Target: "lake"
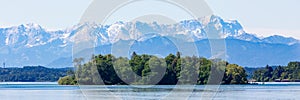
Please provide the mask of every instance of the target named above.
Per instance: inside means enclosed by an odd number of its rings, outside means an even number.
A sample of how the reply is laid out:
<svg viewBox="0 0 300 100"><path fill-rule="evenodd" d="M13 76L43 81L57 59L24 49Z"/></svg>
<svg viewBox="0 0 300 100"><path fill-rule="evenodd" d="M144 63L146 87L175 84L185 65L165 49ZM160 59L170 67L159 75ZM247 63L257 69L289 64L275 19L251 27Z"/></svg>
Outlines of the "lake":
<svg viewBox="0 0 300 100"><path fill-rule="evenodd" d="M262 85L220 85L222 86L214 85L202 85L194 86L190 85L162 86L164 85L156 86L61 86L51 82L45 83L46 82L38 83L14 83L0 83L0 94L1 100L88 100L100 100L110 100L121 99L128 100L137 99L142 100L165 99L184 99L197 100L201 99L228 100L243 100L247 99L251 100L256 99L279 99L283 100L298 99L300 98L300 83L284 83L280 84L276 83L266 83Z"/></svg>

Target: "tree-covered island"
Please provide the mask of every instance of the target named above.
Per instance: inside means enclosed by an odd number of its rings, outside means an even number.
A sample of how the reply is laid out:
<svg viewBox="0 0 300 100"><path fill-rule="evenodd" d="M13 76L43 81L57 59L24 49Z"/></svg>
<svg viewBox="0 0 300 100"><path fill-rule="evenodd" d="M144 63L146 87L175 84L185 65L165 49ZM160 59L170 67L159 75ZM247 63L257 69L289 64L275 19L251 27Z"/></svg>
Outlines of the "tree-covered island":
<svg viewBox="0 0 300 100"><path fill-rule="evenodd" d="M139 55L134 52L130 58L122 57L115 57L111 54L105 55L98 55L94 57L88 62L82 65L83 59L75 59L74 62L77 66L75 72L73 74L60 78L61 79L57 82L62 85L72 85L76 84L85 85L127 85L128 83L132 84L143 85L154 85L152 84L161 85L192 84L196 84L200 85L209 83L209 79L218 78L222 77L218 83L212 83L215 84L248 84L246 72L243 67L235 64L230 64L227 62L216 59L210 60L205 58L193 56L191 57L181 57L179 53L175 54L170 54L164 58L160 58L152 55L147 55L145 54ZM211 75L213 72L215 76ZM135 73L129 73L133 71Z"/></svg>

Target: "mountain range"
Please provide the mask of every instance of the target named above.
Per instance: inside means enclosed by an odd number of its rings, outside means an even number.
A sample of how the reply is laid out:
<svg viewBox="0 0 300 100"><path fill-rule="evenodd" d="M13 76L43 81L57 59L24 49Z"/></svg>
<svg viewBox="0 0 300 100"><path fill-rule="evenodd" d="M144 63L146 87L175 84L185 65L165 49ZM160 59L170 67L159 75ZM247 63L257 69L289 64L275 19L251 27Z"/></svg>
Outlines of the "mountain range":
<svg viewBox="0 0 300 100"><path fill-rule="evenodd" d="M162 57L166 56L170 53L176 53L178 50L178 44L173 44L174 40L181 42L180 47L185 48L183 52L189 52L192 45L195 45L199 55L195 55L208 58L212 58L210 40L217 39L224 40L226 51L225 53L227 62L234 63L247 67L262 67L268 64L271 65L286 65L288 62L300 60L300 53L297 52L300 50L300 44L299 40L293 38L276 35L268 37L259 37L253 34L245 32L241 24L235 20L225 20L218 16L213 15L191 20L184 20L172 25L160 24L156 22L150 23L138 22L119 22L109 25L101 25L93 23L81 23L69 28L62 30L50 31L37 24L26 24L5 28L0 28L0 62L5 62L9 66L21 66L42 65L52 67L68 67L72 66L72 56L79 54L83 51L90 51L94 54L106 54L111 53L113 48L115 54L121 53L118 56L128 56L134 51L141 54L145 53L158 55ZM85 42L92 41L91 46L85 47ZM74 45L78 45L78 43L84 43L77 49ZM124 51L125 49L130 51Z"/></svg>

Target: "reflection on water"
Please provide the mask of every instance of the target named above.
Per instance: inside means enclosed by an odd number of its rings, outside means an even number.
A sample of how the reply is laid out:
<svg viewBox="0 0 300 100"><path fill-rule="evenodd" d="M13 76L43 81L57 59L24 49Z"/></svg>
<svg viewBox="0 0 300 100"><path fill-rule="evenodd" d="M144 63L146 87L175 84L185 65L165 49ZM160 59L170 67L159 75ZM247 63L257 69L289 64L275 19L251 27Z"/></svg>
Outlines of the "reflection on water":
<svg viewBox="0 0 300 100"><path fill-rule="evenodd" d="M1 100L83 100L85 99L80 90L78 86L61 86L57 85L57 83L42 82L40 83L25 83L14 82L10 83L0 83L0 94Z"/></svg>
<svg viewBox="0 0 300 100"><path fill-rule="evenodd" d="M203 85L199 86L169 86L165 85L149 87L150 86L144 86L148 88L142 88L143 86L60 86L56 84L46 84L0 84L0 94L1 100L87 100L85 99L91 100L95 99L99 100L116 99L122 99L126 100L137 99L141 100L142 99L146 100L159 99L189 99L194 100L205 99L226 100L255 99L296 99L300 98L300 84L281 84L273 85L275 84L259 85L238 85L206 86Z"/></svg>

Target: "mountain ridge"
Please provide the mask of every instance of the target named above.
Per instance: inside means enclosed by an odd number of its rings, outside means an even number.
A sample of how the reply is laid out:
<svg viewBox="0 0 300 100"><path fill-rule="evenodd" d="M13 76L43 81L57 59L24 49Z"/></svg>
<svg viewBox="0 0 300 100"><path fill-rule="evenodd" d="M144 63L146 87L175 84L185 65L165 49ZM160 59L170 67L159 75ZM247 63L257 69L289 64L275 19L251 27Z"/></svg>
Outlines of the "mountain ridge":
<svg viewBox="0 0 300 100"><path fill-rule="evenodd" d="M70 58L74 52L71 52L74 45L79 42L90 41L94 42L94 47L100 47L104 45L112 45L123 40L127 41L136 40L142 43L150 39L158 37L168 37L177 38L186 42L190 42L191 43L207 39L212 39L217 38L227 40L240 40L257 44L266 43L277 45L287 45L289 48L299 44L299 40L289 37L285 37L277 35L261 38L257 37L256 35L245 32L242 25L236 20L225 20L218 16L213 15L197 19L181 21L175 24L169 25L159 24L155 22L151 23L135 22L117 22L111 25L101 25L93 23L82 23L63 30L54 30L48 31L41 26L37 24L30 23L6 28L0 28L0 54L1 56L0 61L6 62L9 61L12 65L37 64L45 65L49 64L52 66L64 66L62 65L56 65L51 62L56 62L60 59L65 58ZM153 46L164 46L157 42L153 42ZM261 46L259 45L253 48L258 48ZM210 33L214 33L214 35L208 34ZM158 39L153 41L159 41ZM47 61L44 60L46 57ZM69 63L73 61L68 61Z"/></svg>

